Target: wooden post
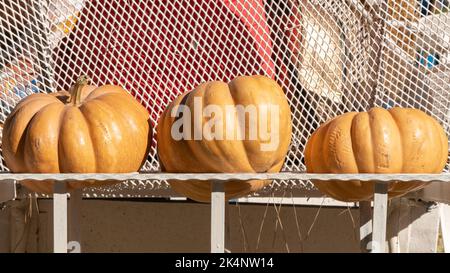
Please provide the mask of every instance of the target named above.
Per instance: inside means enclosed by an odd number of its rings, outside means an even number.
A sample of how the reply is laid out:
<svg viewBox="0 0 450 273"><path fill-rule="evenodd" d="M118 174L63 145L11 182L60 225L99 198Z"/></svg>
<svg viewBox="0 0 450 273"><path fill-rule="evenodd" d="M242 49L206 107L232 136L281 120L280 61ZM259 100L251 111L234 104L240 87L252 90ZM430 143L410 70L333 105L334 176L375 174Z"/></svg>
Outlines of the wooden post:
<svg viewBox="0 0 450 273"><path fill-rule="evenodd" d="M78 189L73 191L70 195L69 206L70 211L69 214L70 219L69 226L69 239L68 248L70 253L81 253L81 216L82 190Z"/></svg>
<svg viewBox="0 0 450 273"><path fill-rule="evenodd" d="M67 197L66 186L65 182L56 181L54 182L53 205L53 244L55 253L67 253Z"/></svg>
<svg viewBox="0 0 450 273"><path fill-rule="evenodd" d="M360 246L361 252L365 253L369 251L368 247L372 241L372 210L371 201L363 201L359 202L359 211L360 233Z"/></svg>
<svg viewBox="0 0 450 273"><path fill-rule="evenodd" d="M440 221L440 225L441 229L444 248L444 252L446 253L450 253L450 206L446 204L441 203L439 206Z"/></svg>
<svg viewBox="0 0 450 273"><path fill-rule="evenodd" d="M386 240L387 215L388 195L388 183L375 182L374 189L374 199L373 222L373 240L371 245L372 253L384 253L386 248L385 246Z"/></svg>
<svg viewBox="0 0 450 273"><path fill-rule="evenodd" d="M217 181L212 183L211 202L211 253L224 253L225 248L224 243L225 245L225 201L224 182Z"/></svg>

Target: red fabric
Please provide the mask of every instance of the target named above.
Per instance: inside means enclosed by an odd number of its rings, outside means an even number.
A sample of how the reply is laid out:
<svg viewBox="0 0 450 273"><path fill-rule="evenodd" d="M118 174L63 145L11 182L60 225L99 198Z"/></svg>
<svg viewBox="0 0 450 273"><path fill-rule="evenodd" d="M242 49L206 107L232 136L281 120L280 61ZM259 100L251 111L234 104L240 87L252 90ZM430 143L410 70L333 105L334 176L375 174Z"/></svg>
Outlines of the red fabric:
<svg viewBox="0 0 450 273"><path fill-rule="evenodd" d="M273 77L274 66L271 61L272 50L269 37L269 31L264 13L263 0L250 1L246 0L230 0L134 1L120 1L101 0L91 2L82 10L81 17L75 29L56 51L58 85L67 88L80 74L87 74L97 82L104 83L110 82L123 85L126 89L143 94L146 101L155 101L157 105L151 104L149 109L155 120L162 110L158 106L165 105L179 94L190 90L204 80L229 80L241 74L265 74ZM151 90L145 90L146 85L151 86Z"/></svg>
<svg viewBox="0 0 450 273"><path fill-rule="evenodd" d="M299 7L295 6L291 8L292 12L288 19L289 24L286 33L287 40L288 46L292 54L296 58L301 58L300 53L301 53L302 43L304 42L302 39L302 30L303 32L302 25L301 26L302 20L301 15Z"/></svg>

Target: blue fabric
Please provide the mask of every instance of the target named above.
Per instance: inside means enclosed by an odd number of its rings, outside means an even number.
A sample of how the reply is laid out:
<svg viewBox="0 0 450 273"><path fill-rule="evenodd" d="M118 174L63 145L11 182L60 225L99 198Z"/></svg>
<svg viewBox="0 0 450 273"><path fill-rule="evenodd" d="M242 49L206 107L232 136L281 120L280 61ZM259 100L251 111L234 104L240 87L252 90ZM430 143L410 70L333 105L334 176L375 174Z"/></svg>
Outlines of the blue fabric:
<svg viewBox="0 0 450 273"><path fill-rule="evenodd" d="M425 51L421 51L419 57L418 56L419 62L419 63L427 68L431 68L439 64L439 55L437 54L431 54Z"/></svg>
<svg viewBox="0 0 450 273"><path fill-rule="evenodd" d="M13 87L12 92L21 98L23 98L33 93L38 93L39 91L39 84L40 84L38 79L34 79L29 82L29 83L17 85L18 86Z"/></svg>
<svg viewBox="0 0 450 273"><path fill-rule="evenodd" d="M421 12L422 16L427 16L429 14L430 10L430 0L421 0Z"/></svg>

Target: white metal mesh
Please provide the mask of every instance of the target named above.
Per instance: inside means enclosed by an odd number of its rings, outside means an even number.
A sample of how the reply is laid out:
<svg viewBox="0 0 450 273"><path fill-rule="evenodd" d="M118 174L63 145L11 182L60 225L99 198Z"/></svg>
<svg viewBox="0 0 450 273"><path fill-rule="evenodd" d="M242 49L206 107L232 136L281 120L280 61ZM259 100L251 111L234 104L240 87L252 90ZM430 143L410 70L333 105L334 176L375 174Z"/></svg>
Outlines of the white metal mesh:
<svg viewBox="0 0 450 273"><path fill-rule="evenodd" d="M304 171L303 151L308 137L321 123L334 116L349 111L362 111L374 106L386 107L406 106L419 108L436 117L449 133L450 105L450 17L448 0L199 0L162 1L129 0L3 0L0 4L0 88L2 105L0 115L1 121L20 98L32 92L50 92L68 88L81 73L92 77L95 84L115 83L124 86L149 110L154 126L165 106L178 95L207 80L219 80L228 81L241 74L265 74L276 79L283 87L290 104L293 118L293 133L292 144L284 168L290 171ZM155 139L144 170L158 170Z"/></svg>

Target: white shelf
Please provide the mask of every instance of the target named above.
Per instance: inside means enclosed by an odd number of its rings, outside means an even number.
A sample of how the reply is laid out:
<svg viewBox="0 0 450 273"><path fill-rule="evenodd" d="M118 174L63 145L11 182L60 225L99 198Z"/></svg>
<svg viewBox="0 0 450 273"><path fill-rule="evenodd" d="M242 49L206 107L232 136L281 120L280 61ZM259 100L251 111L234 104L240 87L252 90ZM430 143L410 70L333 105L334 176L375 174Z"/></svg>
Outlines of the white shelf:
<svg viewBox="0 0 450 273"><path fill-rule="evenodd" d="M0 173L0 181L11 180L21 181L22 180L33 180L40 181L44 180L67 181L73 182L87 180L96 180L100 181L109 180L117 181L136 180L194 180L224 182L231 180L254 180L252 179L267 180L273 179L280 180L300 180L298 181L311 180L328 181L332 180L345 181L357 180L364 181L391 182L389 181L402 182L420 181L423 182L450 182L450 173L432 174L319 174L296 172L264 173L162 173L158 172L140 173L103 173L79 174L75 173L43 174L19 173Z"/></svg>

